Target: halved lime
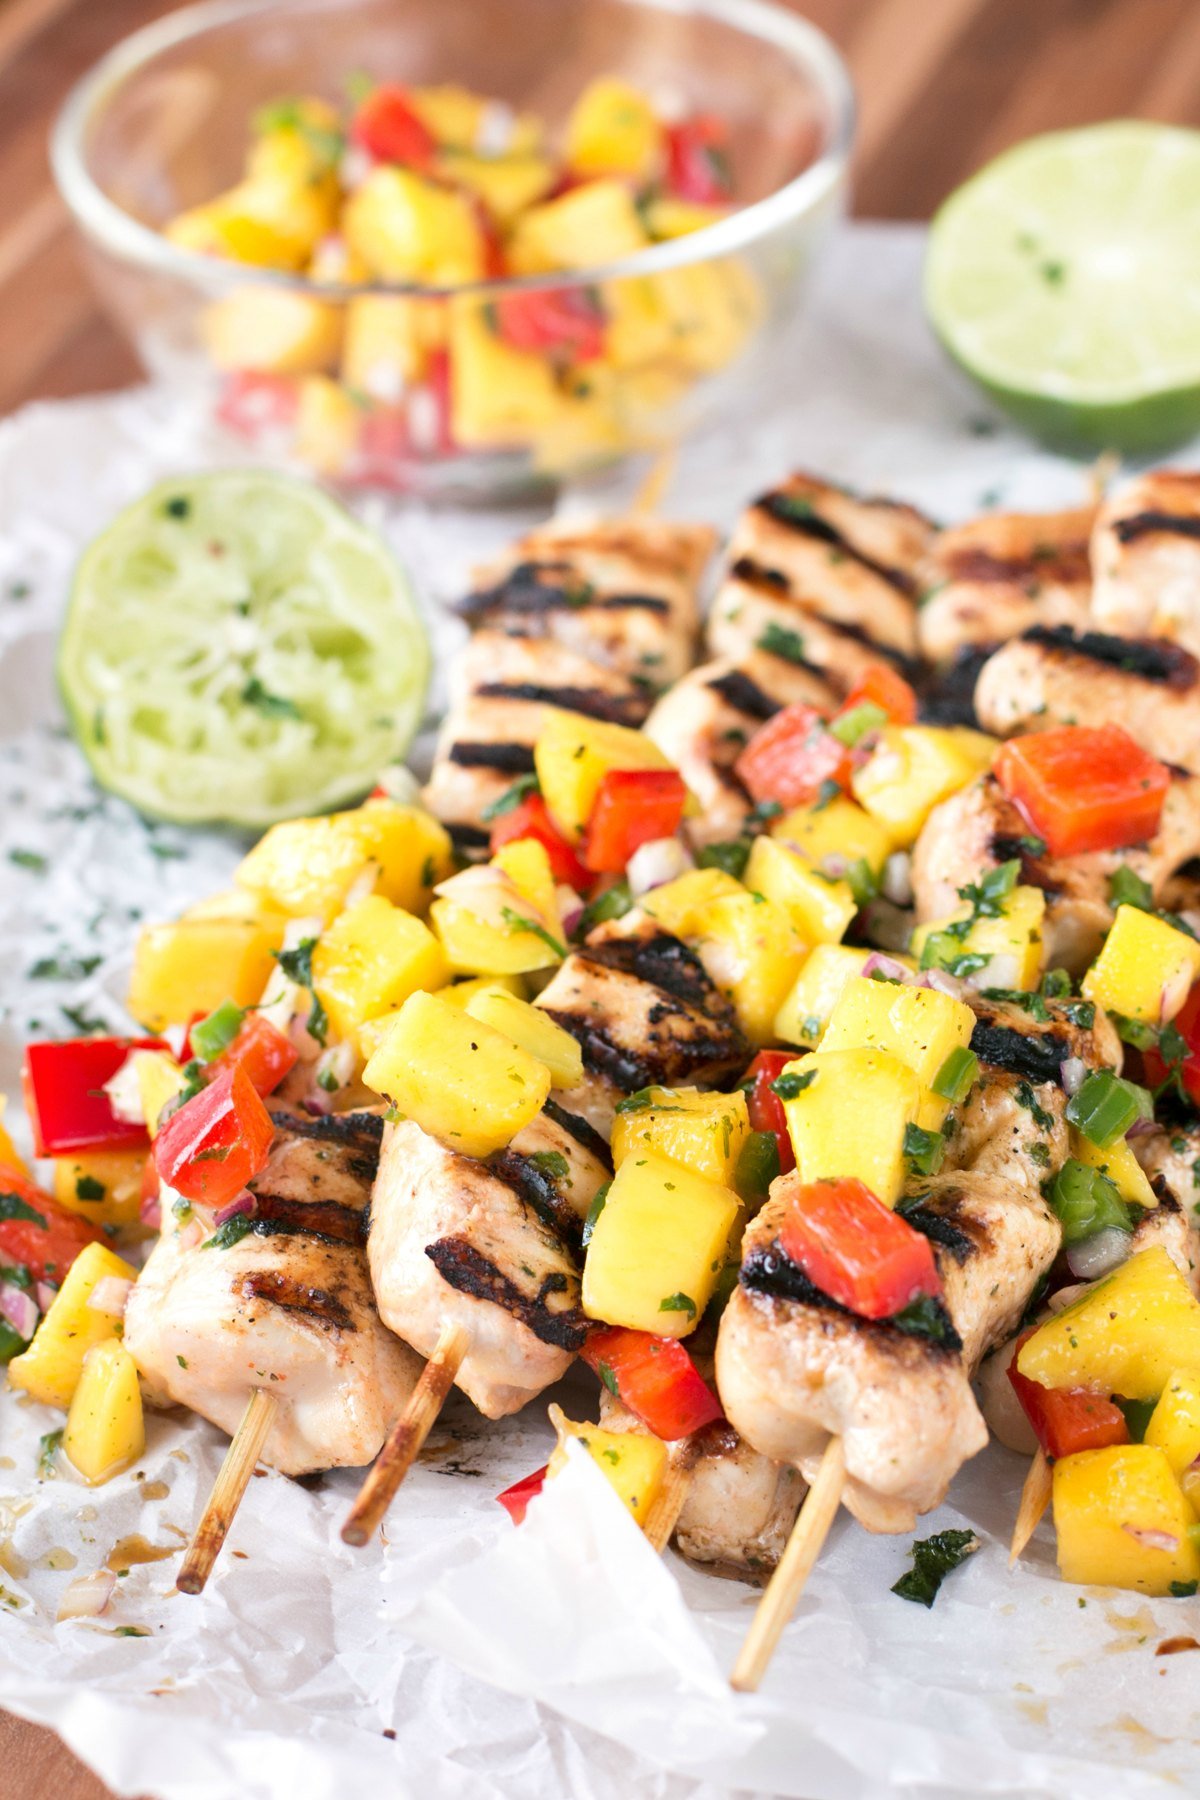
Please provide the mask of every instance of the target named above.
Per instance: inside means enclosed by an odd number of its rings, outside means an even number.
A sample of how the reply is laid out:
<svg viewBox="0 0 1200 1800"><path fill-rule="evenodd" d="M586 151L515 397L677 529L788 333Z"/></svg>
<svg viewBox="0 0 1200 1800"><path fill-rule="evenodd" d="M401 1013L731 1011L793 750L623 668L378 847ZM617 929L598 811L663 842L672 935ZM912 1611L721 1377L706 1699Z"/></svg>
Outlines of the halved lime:
<svg viewBox="0 0 1200 1800"><path fill-rule="evenodd" d="M1001 155L950 196L933 221L925 270L925 299L933 326L952 355L1018 422L1056 447L1088 452L1109 448L1133 454L1167 449L1200 430L1200 132L1147 123L1122 121L1036 137Z"/></svg>
<svg viewBox="0 0 1200 1800"><path fill-rule="evenodd" d="M250 827L349 801L368 789L380 768L403 757L418 727L429 671L428 643L404 573L384 542L320 490L297 479L262 470L230 470L165 481L122 512L85 552L76 573L58 655L58 677L73 728L98 780L148 814L180 822L221 822Z"/></svg>

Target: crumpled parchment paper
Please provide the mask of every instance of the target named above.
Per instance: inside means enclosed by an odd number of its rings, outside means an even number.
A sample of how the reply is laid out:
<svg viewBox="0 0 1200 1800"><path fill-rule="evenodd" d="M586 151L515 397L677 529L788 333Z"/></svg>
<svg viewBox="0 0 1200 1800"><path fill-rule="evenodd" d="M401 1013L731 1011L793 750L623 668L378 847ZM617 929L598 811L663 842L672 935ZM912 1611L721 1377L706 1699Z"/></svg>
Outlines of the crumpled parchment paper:
<svg viewBox="0 0 1200 1800"><path fill-rule="evenodd" d="M757 1596L653 1554L588 1463L578 1456L516 1532L491 1497L545 1460L550 1437L542 1405L493 1426L453 1399L388 1521L386 1546L351 1553L336 1534L355 1479L337 1474L306 1488L265 1472L252 1483L206 1595L186 1600L172 1589L177 1559L217 1469L225 1440L197 1419L152 1415L143 1465L100 1490L38 1474L38 1440L61 1416L0 1394L0 1703L55 1727L119 1794L193 1800L343 1800L344 1795L713 1800L734 1790L832 1800L975 1795L1151 1799L1200 1786L1200 1661L1155 1653L1167 1636L1200 1634L1200 1600L1153 1601L1059 1584L1045 1530L1011 1574L1005 1552L1025 1464L997 1447L970 1464L922 1533L967 1522L984 1542L929 1612L888 1592L907 1564L907 1540L873 1538L841 1518L758 1698L732 1696L725 1681ZM116 1027L138 920L168 916L223 882L243 847L225 835L149 827L95 789L64 727L52 680L55 636L73 559L92 533L152 480L220 460L222 454L166 393L149 390L31 409L0 427L0 1084L15 1095L23 1039L95 1019ZM796 464L907 497L950 519L996 503L1052 507L1083 495L1085 472L1013 437L941 359L919 315L920 232L909 228L853 227L836 244L808 319L781 365L773 413L690 447L680 458L665 510L728 525L746 498ZM365 502L411 567L444 660L460 629L437 614L472 562L533 520L527 513L442 512ZM55 1625L62 1590L132 1534L166 1554L123 1575L104 1617ZM564 499L564 507L621 507L633 488L625 477ZM564 1398L582 1417L591 1398L584 1378ZM59 977L30 974L49 959Z"/></svg>

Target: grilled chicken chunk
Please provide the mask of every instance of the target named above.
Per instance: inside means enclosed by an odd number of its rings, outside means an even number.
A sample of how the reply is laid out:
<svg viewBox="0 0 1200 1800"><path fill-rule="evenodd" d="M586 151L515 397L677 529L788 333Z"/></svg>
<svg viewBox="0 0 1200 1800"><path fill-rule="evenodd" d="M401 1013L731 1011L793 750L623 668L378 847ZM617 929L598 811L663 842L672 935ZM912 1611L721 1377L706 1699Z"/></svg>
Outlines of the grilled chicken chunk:
<svg viewBox="0 0 1200 1800"><path fill-rule="evenodd" d="M714 1086L744 1070L752 1055L729 1003L722 997L694 953L647 918L624 931L603 926L566 959L534 1002L582 1046L585 1082L560 1097L607 1139L611 1134L616 1104L626 1095L655 1084Z"/></svg>
<svg viewBox="0 0 1200 1800"><path fill-rule="evenodd" d="M1114 916L1108 899L1111 876L1124 864L1149 883L1156 905L1161 905L1176 872L1200 853L1200 777L1174 769L1156 837L1147 844L1113 851L1081 853L1064 859L1036 853L1037 843L1023 817L990 773L981 777L933 809L913 850L912 879L918 921L943 918L954 910L961 889L1004 861L1021 859L1020 882L1042 888L1048 897L1044 931L1047 966L1059 966L1080 974L1096 956Z"/></svg>
<svg viewBox="0 0 1200 1800"><path fill-rule="evenodd" d="M970 1171L925 1180L904 1209L908 1221L930 1237L945 1293L944 1339L907 1333L893 1323L865 1321L827 1299L782 1252L777 1235L796 1176L776 1182L766 1206L746 1230L740 1281L721 1319L716 1364L720 1395L731 1423L755 1448L774 1460L792 1463L811 1481L831 1434L842 1436L846 1457L845 1505L870 1531L910 1532L918 1515L940 1504L957 1470L987 1442L987 1431L971 1391L970 1375L987 1348L1009 1333L1058 1249L1062 1232L1047 1202L1034 1190Z"/></svg>
<svg viewBox="0 0 1200 1800"><path fill-rule="evenodd" d="M587 1335L588 1323L581 1310L578 1246L583 1217L599 1186L612 1174L606 1147L582 1120L554 1104L504 1150L482 1162L453 1151L408 1119L388 1126L371 1204L367 1254L380 1317L421 1355L430 1356L445 1325L458 1321L469 1334L469 1347L456 1382L484 1415L495 1419L515 1411L564 1374ZM556 1174L543 1153L551 1149L567 1165L567 1175Z"/></svg>
<svg viewBox="0 0 1200 1800"><path fill-rule="evenodd" d="M153 1391L190 1408L232 1435L254 1387L266 1389L280 1403L263 1452L263 1460L291 1476L336 1466L360 1466L372 1461L420 1373L421 1362L409 1347L385 1329L375 1309L362 1243L363 1217L376 1167L382 1122L375 1114L352 1113L317 1119L275 1112L276 1137L267 1167L251 1185L257 1204L246 1235L222 1249L189 1226L165 1229L131 1294L125 1317L124 1341Z"/></svg>
<svg viewBox="0 0 1200 1800"><path fill-rule="evenodd" d="M1200 770L1200 662L1180 646L1161 640L1138 640L1093 633L1035 628L1005 646L984 664L975 687L975 710L983 728L1002 737L1071 723L1095 727L1118 722L1149 752L1184 769Z"/></svg>
<svg viewBox="0 0 1200 1800"><path fill-rule="evenodd" d="M534 747L548 708L558 707L593 718L633 727L643 723L651 703L651 692L624 676L554 642L481 629L457 658L451 683L450 704L439 733L431 777L422 797L427 808L446 825L463 849L487 842L485 811L520 776L534 772Z"/></svg>
<svg viewBox="0 0 1200 1800"><path fill-rule="evenodd" d="M739 661L756 651L771 650L817 672L830 683L839 701L866 668L883 661L909 677L915 668L910 658L889 641L882 641L875 635L873 614L868 609L859 617L851 595L836 604L789 585L786 576L742 558L731 566L714 599L705 631L712 653Z"/></svg>
<svg viewBox="0 0 1200 1800"><path fill-rule="evenodd" d="M1082 627L1087 617L1091 591L1089 538L1097 509L1093 506L1046 514L993 513L938 533L922 572L927 596L917 616L921 652L931 661L948 664L963 647L1001 644L1033 625Z"/></svg>
<svg viewBox="0 0 1200 1800"><path fill-rule="evenodd" d="M646 735L669 757L700 804L701 813L687 822L688 836L697 847L738 836L755 805L734 772L734 763L761 724L785 706L802 701L823 711L835 711L839 697L814 669L760 649L744 655L737 662L727 659L705 663L681 679L658 701L645 724Z"/></svg>
<svg viewBox="0 0 1200 1800"><path fill-rule="evenodd" d="M1200 473L1161 469L1140 476L1104 503L1095 522L1091 546L1094 583L1090 620L1099 631L1140 638L1168 638L1200 656Z"/></svg>
<svg viewBox="0 0 1200 1800"><path fill-rule="evenodd" d="M1057 1173L1068 1156L1068 1130L1065 1117L1066 1095L1053 1081L1034 1082L1006 1068L984 1065L977 1083L962 1108L948 1145L945 1167L967 1171L1038 1191L1043 1181Z"/></svg>
<svg viewBox="0 0 1200 1800"><path fill-rule="evenodd" d="M698 619L698 588L716 541L711 528L629 517L586 527L550 525L525 536L495 563L477 573L477 587L460 608L470 623L510 634L552 640L606 667L658 689L677 679L692 662Z"/></svg>
<svg viewBox="0 0 1200 1800"><path fill-rule="evenodd" d="M911 659L916 653L915 599L919 586L917 570L929 548L934 527L913 507L881 499L864 499L799 472L748 508L737 524L728 550L731 566L747 563L799 598L827 622L862 629L880 645Z"/></svg>

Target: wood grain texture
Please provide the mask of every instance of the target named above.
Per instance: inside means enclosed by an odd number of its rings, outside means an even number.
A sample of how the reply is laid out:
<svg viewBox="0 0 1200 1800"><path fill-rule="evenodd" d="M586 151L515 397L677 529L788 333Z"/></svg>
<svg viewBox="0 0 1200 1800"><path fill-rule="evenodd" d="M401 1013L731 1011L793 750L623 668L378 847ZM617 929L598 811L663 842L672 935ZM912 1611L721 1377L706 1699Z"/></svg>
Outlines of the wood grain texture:
<svg viewBox="0 0 1200 1800"><path fill-rule="evenodd" d="M801 8L845 50L858 83L862 116L854 202L860 216L925 219L953 187L996 151L1030 133L1124 114L1200 126L1200 7L1188 0L1022 0L810 0ZM50 123L68 87L101 52L135 27L172 8L161 0L0 0L0 412L34 399L117 387L137 377L137 359L95 304L68 220L51 182L45 149ZM51 1735L0 1714L0 1756L5 1800L104 1800L105 1791Z"/></svg>

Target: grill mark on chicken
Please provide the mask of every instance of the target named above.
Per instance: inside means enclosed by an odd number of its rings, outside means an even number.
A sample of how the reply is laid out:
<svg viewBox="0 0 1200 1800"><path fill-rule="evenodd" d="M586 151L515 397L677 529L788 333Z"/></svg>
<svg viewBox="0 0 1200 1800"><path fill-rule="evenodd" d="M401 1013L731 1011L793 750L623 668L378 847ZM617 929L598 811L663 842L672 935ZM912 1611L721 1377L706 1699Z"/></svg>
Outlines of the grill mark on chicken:
<svg viewBox="0 0 1200 1800"><path fill-rule="evenodd" d="M1110 526L1120 543L1129 543L1144 536L1162 533L1200 539L1200 518L1194 516L1178 515L1158 510L1146 510L1116 521Z"/></svg>
<svg viewBox="0 0 1200 1800"><path fill-rule="evenodd" d="M1045 581L1087 582L1091 574L1087 539L1080 539L1041 546L1028 555L1003 557L974 544L954 551L944 558L943 566L950 580L978 583L1005 583L1025 580L1031 576Z"/></svg>
<svg viewBox="0 0 1200 1800"><path fill-rule="evenodd" d="M810 502L784 492L765 494L755 502L756 507L777 523L806 536L831 545L860 566L875 574L903 595L913 597L917 585L908 573L880 562L858 547L818 513Z"/></svg>
<svg viewBox="0 0 1200 1800"><path fill-rule="evenodd" d="M485 768L513 775L531 774L535 772L534 750L528 746L509 743L490 743L459 741L451 746L447 754L447 760L461 767L470 768Z"/></svg>
<svg viewBox="0 0 1200 1800"><path fill-rule="evenodd" d="M712 1005L714 991L701 961L682 941L666 933L656 933L646 938L610 938L602 943L590 945L579 953L583 959L628 974L659 989L685 1005L706 1008Z"/></svg>
<svg viewBox="0 0 1200 1800"><path fill-rule="evenodd" d="M606 1028L571 1013L545 1008L548 1017L571 1035L580 1046L585 1066L590 1071L605 1077L627 1094L662 1081L665 1065L646 1056L635 1053L615 1043Z"/></svg>
<svg viewBox="0 0 1200 1800"><path fill-rule="evenodd" d="M588 1121L559 1104L551 1097L547 1097L542 1111L583 1149L595 1157L610 1176L613 1171L611 1148L604 1138Z"/></svg>
<svg viewBox="0 0 1200 1800"><path fill-rule="evenodd" d="M280 1110L270 1112L271 1121L278 1131L304 1138L373 1150L377 1156L383 1137L385 1122L382 1114L364 1111L311 1115Z"/></svg>
<svg viewBox="0 0 1200 1800"><path fill-rule="evenodd" d="M252 1300L257 1299L305 1317L318 1326L342 1332L352 1332L358 1328L350 1309L334 1294L325 1288L308 1285L278 1271L254 1271L244 1277L240 1289L243 1299Z"/></svg>
<svg viewBox="0 0 1200 1800"><path fill-rule="evenodd" d="M598 596L589 583L577 577L568 583L546 580L545 576L573 576L571 565L561 562L529 562L516 565L510 573L494 586L472 592L458 604L457 610L467 622L476 623L495 611L529 615L564 609L575 611L586 606L610 611L641 610L664 616L670 613L669 601L657 596L627 593Z"/></svg>
<svg viewBox="0 0 1200 1800"><path fill-rule="evenodd" d="M956 1220L944 1216L937 1208L945 1196L919 1194L901 1202L896 1209L912 1227L947 1251L961 1267L979 1247L974 1239Z"/></svg>
<svg viewBox="0 0 1200 1800"><path fill-rule="evenodd" d="M486 829L469 824L454 822L443 822L455 849L465 852L490 848L490 834Z"/></svg>
<svg viewBox="0 0 1200 1800"><path fill-rule="evenodd" d="M1074 633L1069 626L1049 627L1034 626L1022 634L1022 640L1079 656L1162 685L1179 692L1189 691L1200 679L1200 664L1188 650L1167 640L1129 638L1098 632Z"/></svg>
<svg viewBox="0 0 1200 1800"><path fill-rule="evenodd" d="M759 1292L770 1298L793 1301L850 1319L868 1338L876 1333L889 1345L898 1337L916 1338L932 1355L955 1359L962 1353L962 1342L941 1300L934 1303L944 1334L940 1340L925 1333L906 1332L892 1320L869 1321L850 1311L818 1288L788 1256L776 1239L769 1244L752 1249L743 1262L739 1277L740 1284L752 1292Z"/></svg>
<svg viewBox="0 0 1200 1800"><path fill-rule="evenodd" d="M562 1195L553 1177L532 1158L509 1148L494 1153L485 1159L487 1168L501 1180L534 1212L541 1222L559 1235L567 1246L578 1249L582 1228L579 1217Z"/></svg>
<svg viewBox="0 0 1200 1800"><path fill-rule="evenodd" d="M980 729L974 701L975 689L980 671L993 653L994 645L962 647L950 665L922 684L919 689L919 719L922 724L944 726L962 725L974 729Z"/></svg>
<svg viewBox="0 0 1200 1800"><path fill-rule="evenodd" d="M919 662L898 649L879 640L863 624L830 615L804 596L793 592L787 576L781 571L758 564L751 557L742 555L730 565L729 576L775 600L788 597L796 604L798 632L803 636L803 619L806 614L830 631L860 644L907 676L915 675L920 669ZM818 675L827 672L817 668Z"/></svg>
<svg viewBox="0 0 1200 1800"><path fill-rule="evenodd" d="M426 1245L425 1252L449 1287L499 1306L516 1317L542 1342L575 1353L583 1346L592 1324L577 1308L569 1307L554 1311L547 1303L549 1296L567 1289L566 1276L556 1272L546 1276L532 1300L472 1245L452 1236Z"/></svg>
<svg viewBox="0 0 1200 1800"><path fill-rule="evenodd" d="M320 1199L303 1200L255 1190L256 1211L249 1219L250 1227L261 1235L286 1234L315 1236L326 1242L358 1246L365 1241L363 1211L336 1201Z"/></svg>
<svg viewBox="0 0 1200 1800"><path fill-rule="evenodd" d="M751 678L740 671L732 671L705 684L739 712L759 721L766 721L775 715L780 709L779 703L770 696ZM814 675L820 673L813 668Z"/></svg>
<svg viewBox="0 0 1200 1800"><path fill-rule="evenodd" d="M641 723L648 708L649 696L616 696L599 689L568 685L556 686L529 681L515 682L486 682L475 690L477 697L537 703L559 707L596 720L635 727Z"/></svg>
<svg viewBox="0 0 1200 1800"><path fill-rule="evenodd" d="M982 1062L1024 1077L1034 1083L1052 1082L1061 1085L1061 1063L1073 1053L1066 1039L1053 1032L1041 1034L1030 1033L977 1018L970 1041L970 1048Z"/></svg>

